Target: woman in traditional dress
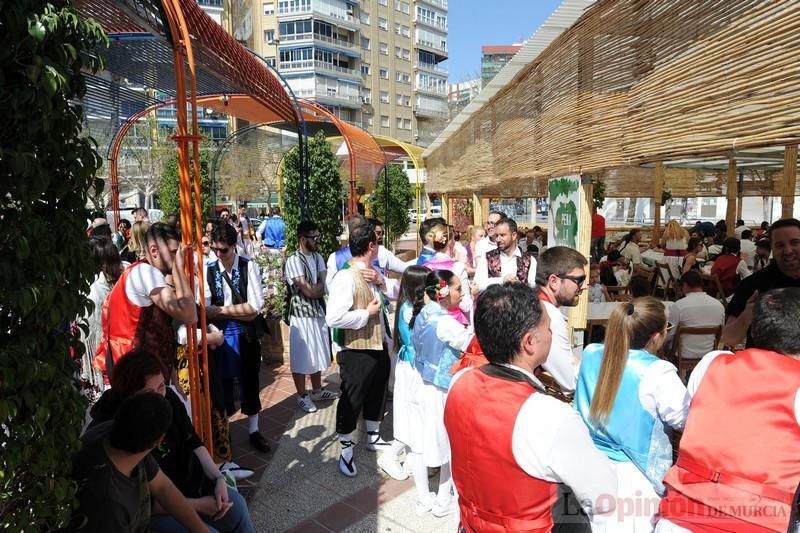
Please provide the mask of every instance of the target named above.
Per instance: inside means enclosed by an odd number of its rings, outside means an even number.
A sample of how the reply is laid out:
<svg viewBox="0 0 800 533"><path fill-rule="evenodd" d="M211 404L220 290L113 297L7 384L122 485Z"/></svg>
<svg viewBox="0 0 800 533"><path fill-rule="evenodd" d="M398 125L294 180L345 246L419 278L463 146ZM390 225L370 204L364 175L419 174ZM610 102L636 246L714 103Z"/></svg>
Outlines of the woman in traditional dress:
<svg viewBox="0 0 800 533"><path fill-rule="evenodd" d="M587 426L595 445L612 460L619 480L617 499L618 512L610 516L595 516L592 520L592 532L651 532L661 496L664 492L663 477L672 464L672 449L668 428L682 429L688 414L689 396L674 365L656 356L666 339L668 328L663 302L651 297L643 297L617 306L609 318L605 344L591 344L585 348L579 371L574 404Z"/></svg>

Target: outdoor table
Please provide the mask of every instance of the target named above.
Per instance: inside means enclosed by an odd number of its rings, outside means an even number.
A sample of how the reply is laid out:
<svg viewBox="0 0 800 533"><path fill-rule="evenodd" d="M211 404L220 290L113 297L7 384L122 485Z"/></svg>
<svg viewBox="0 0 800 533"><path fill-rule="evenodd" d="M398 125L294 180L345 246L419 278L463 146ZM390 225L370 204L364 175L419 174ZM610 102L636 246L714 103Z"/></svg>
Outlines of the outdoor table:
<svg viewBox="0 0 800 533"><path fill-rule="evenodd" d="M653 249L649 249L641 253L642 260L647 266L654 267L656 262L664 262L664 253Z"/></svg>

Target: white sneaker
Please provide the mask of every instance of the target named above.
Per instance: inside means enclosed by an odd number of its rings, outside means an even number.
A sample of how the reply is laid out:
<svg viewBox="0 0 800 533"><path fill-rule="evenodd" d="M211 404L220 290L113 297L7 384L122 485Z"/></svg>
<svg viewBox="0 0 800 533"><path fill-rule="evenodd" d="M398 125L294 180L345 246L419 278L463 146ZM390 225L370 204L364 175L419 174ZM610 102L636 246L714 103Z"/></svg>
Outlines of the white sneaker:
<svg viewBox="0 0 800 533"><path fill-rule="evenodd" d="M320 401L327 401L334 400L339 398L340 394L326 389L322 389L316 392L312 391L310 395L311 400L315 402Z"/></svg>
<svg viewBox="0 0 800 533"><path fill-rule="evenodd" d="M417 500L415 508L415 514L418 516L422 516L431 511L432 508L435 502L435 494L431 492L425 500Z"/></svg>
<svg viewBox="0 0 800 533"><path fill-rule="evenodd" d="M307 393L303 395L299 396L297 401L302 410L308 413L313 413L317 411L317 407Z"/></svg>
<svg viewBox="0 0 800 533"><path fill-rule="evenodd" d="M375 451L388 450L392 444L383 440L380 436L378 432L367 432L367 441L366 448L371 451Z"/></svg>
<svg viewBox="0 0 800 533"><path fill-rule="evenodd" d="M377 465L390 477L396 480L402 481L408 478L408 475L400 462L396 457L384 452L380 454L377 460Z"/></svg>
<svg viewBox="0 0 800 533"><path fill-rule="evenodd" d="M449 501L445 504L441 505L437 502L434 503L431 509L431 512L435 517L440 518L456 513L458 511L458 507L456 498L451 497Z"/></svg>
<svg viewBox="0 0 800 533"><path fill-rule="evenodd" d="M247 479L253 475L254 475L254 470L242 467L240 467L237 463L233 462L226 462L221 465L220 468L221 473L227 473L233 477L236 481Z"/></svg>

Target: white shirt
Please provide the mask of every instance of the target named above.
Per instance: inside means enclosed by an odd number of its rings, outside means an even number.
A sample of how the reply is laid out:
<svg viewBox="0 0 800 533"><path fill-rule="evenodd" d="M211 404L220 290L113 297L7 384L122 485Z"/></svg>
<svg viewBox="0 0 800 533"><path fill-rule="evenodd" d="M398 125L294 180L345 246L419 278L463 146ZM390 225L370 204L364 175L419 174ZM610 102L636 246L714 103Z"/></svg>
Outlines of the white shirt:
<svg viewBox="0 0 800 533"><path fill-rule="evenodd" d="M741 240L740 256L746 264L748 268L752 270L754 265L754 260L756 253L756 245L753 241L749 240Z"/></svg>
<svg viewBox="0 0 800 533"><path fill-rule="evenodd" d="M579 363L572 350L571 343L568 333L567 322L564 316L556 306L549 302L541 300L550 319L550 330L552 334L551 347L546 361L542 366L561 386L565 390L571 392L575 390Z"/></svg>
<svg viewBox="0 0 800 533"><path fill-rule="evenodd" d="M360 262L352 262L350 268L342 271L334 277L330 285L329 298L326 309L326 323L331 328L358 330L365 327L370 319L367 309L352 309L356 287L356 283L352 269L357 268L362 269L367 268ZM387 334L387 327L383 311L379 315L383 330L385 339L389 345L390 341ZM378 287L368 284L374 297L383 300L383 295Z"/></svg>
<svg viewBox="0 0 800 533"><path fill-rule="evenodd" d="M742 240L742 233L747 230L750 229L747 225L743 225L735 228L734 232L737 239Z"/></svg>
<svg viewBox="0 0 800 533"><path fill-rule="evenodd" d="M459 307L466 316L470 319L473 308L473 300L470 285L469 277L465 266L462 262L455 261L453 265L452 272L460 279L462 286L462 298ZM437 252L435 256L436 259L443 258L452 259L443 252Z"/></svg>
<svg viewBox="0 0 800 533"><path fill-rule="evenodd" d="M260 312L264 303L264 293L259 268L255 261L249 260L247 263L247 303L251 305L256 311ZM223 306L229 306L233 305L233 300L231 290L228 284L223 277L222 282L223 299L224 301ZM205 285L205 305L210 307L212 295L207 273L206 272ZM233 272L238 270L239 256L234 254L232 269L227 272L233 282ZM221 261L219 261L220 270L225 271Z"/></svg>
<svg viewBox="0 0 800 533"><path fill-rule="evenodd" d="M532 477L546 481L564 483L572 489L577 499L588 514L606 513L614 509L615 499L611 496L617 494L617 476L610 460L595 446L581 417L571 406L545 394L533 393L523 404L517 416L512 436L512 453L519 467ZM511 365L505 365L524 373L536 383L542 385L533 374L521 368ZM474 369L464 369L456 374L451 383L451 388L464 372L474 371Z"/></svg>
<svg viewBox="0 0 800 533"><path fill-rule="evenodd" d="M140 307L148 307L154 303L150 296L167 285L164 274L159 270L147 262L143 262L134 268L128 275L125 286L126 296L131 302Z"/></svg>
<svg viewBox="0 0 800 533"><path fill-rule="evenodd" d="M397 273L402 274L408 266L415 262L407 263L402 261L393 253L380 244L377 257L379 268L385 272L388 270ZM331 286L333 279L338 271L336 260L336 251L330 254L326 264L328 274L326 278L326 286L329 294L331 292ZM399 283L391 278L385 277L385 281L387 285L387 296L393 299L397 296L391 296L396 294L399 290Z"/></svg>
<svg viewBox="0 0 800 533"><path fill-rule="evenodd" d="M671 305L669 309L669 322L675 325L694 328L699 327L716 327L725 323L725 309L721 302L704 292L689 292L682 298ZM714 335L688 335L681 338L681 354L683 358L692 359L698 359L713 349ZM672 342L678 327L669 330L667 342Z"/></svg>
<svg viewBox="0 0 800 533"><path fill-rule="evenodd" d="M510 257L506 253L500 252L501 273L500 277L489 277L488 268L488 262L485 254L476 260L476 265L475 282L481 291L490 285L503 283L506 276L511 275L516 276L517 272L517 258L522 257L519 247L513 246L513 253ZM532 287L535 286L536 267L538 262L531 256L531 264L527 276L527 284Z"/></svg>
<svg viewBox="0 0 800 533"><path fill-rule="evenodd" d="M641 252L638 244L632 241L631 241L620 250L621 255L627 258L631 264L642 264Z"/></svg>
<svg viewBox="0 0 800 533"><path fill-rule="evenodd" d="M659 360L652 363L643 373L639 387L639 401L648 413L658 418L668 425L675 429L683 429L688 413L691 396L687 393L687 388L683 383L677 373L676 367L668 361Z"/></svg>
<svg viewBox="0 0 800 533"><path fill-rule="evenodd" d="M496 243L487 236L477 242L475 246L474 258L477 266L477 260L481 257L485 257L486 253L497 248Z"/></svg>

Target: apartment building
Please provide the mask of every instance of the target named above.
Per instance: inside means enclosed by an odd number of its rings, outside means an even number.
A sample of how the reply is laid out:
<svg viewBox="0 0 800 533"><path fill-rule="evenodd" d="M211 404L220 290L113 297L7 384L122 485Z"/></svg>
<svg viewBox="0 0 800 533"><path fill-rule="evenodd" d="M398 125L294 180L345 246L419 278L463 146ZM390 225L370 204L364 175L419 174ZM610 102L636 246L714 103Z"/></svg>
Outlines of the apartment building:
<svg viewBox="0 0 800 533"><path fill-rule="evenodd" d="M447 58L447 0L226 0L230 5L230 30L234 37L260 55L280 72L298 97L311 99L324 106L341 119L361 127L374 134L390 136L409 143L428 145L445 126L448 118L447 72L441 65Z"/></svg>
<svg viewBox="0 0 800 533"><path fill-rule="evenodd" d="M481 46L481 52L482 56L481 61L481 77L482 87L486 86L515 54L521 49L522 44L512 44L514 45L496 46Z"/></svg>

